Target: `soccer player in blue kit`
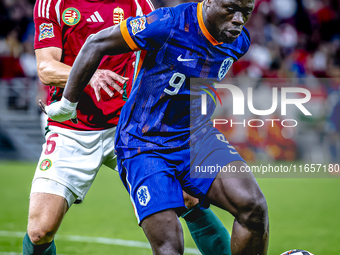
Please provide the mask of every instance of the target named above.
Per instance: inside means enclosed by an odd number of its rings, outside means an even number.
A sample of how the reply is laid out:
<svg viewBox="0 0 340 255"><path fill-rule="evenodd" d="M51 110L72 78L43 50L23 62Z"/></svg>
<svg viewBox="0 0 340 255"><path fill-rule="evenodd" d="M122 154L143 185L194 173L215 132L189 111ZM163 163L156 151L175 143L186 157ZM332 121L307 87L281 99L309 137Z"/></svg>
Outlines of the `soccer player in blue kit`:
<svg viewBox="0 0 340 255"><path fill-rule="evenodd" d="M250 45L250 34L244 26L254 8L254 0L206 0L201 3L186 3L173 8L161 8L145 16L127 19L119 26L106 29L90 37L84 45L73 66L63 94L64 100L46 107L47 114L52 118L72 119L76 117L76 106L83 90L92 76L104 55L114 55L134 50L143 50L141 61L138 64L133 90L128 101L122 111L116 134L116 148L119 164L119 174L129 193L138 221L148 239L155 254L183 254L183 234L177 215L184 206L181 189L198 198L202 207L213 204L229 212L235 217L231 240L231 251L233 255L258 255L267 254L269 227L266 200L251 172L243 173L243 178L238 178L230 173L222 171L214 173L213 178L194 178L190 173L195 166L205 166L218 165L243 169L247 166L245 162L218 130L214 128L210 120L215 106L212 98L208 98L207 115L200 115L201 104L199 96L191 102L190 94L199 94L197 86L190 84L190 78L207 78L208 88L215 82L222 81L231 65L246 53Z"/></svg>

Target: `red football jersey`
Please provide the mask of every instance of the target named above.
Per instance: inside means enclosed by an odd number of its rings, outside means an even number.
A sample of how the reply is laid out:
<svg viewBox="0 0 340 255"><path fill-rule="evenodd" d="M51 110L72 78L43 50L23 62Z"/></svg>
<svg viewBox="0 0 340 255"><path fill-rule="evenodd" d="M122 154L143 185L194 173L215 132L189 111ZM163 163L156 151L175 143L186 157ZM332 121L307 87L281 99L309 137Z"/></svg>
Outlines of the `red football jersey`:
<svg viewBox="0 0 340 255"><path fill-rule="evenodd" d="M108 27L118 24L125 19L131 16L138 16L149 13L154 10L151 0L37 0L34 10L35 34L35 39L34 48L39 49L47 47L57 47L63 50L61 62L66 64L72 66L78 53L85 42L88 36ZM117 125L121 109L131 91L132 79L134 71L132 65L135 60L135 53L127 53L122 55L112 56L105 56L100 64L99 69L109 69L125 77L131 78L123 87L125 91L122 96L116 91L112 99L103 91L101 91L102 100L97 102L95 94L90 84L86 87L78 104L77 109L78 124L74 124L70 121L66 121L61 123L49 119L49 125L79 130L100 130L112 127ZM48 99L48 104L61 99L63 89L56 87L50 87Z"/></svg>

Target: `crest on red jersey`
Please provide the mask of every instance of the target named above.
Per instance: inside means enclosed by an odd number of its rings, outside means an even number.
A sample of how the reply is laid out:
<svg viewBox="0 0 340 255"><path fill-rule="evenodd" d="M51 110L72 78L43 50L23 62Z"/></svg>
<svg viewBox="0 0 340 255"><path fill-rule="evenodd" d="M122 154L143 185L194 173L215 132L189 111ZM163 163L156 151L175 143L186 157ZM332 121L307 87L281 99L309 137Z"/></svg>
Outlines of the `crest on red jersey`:
<svg viewBox="0 0 340 255"><path fill-rule="evenodd" d="M116 26L116 24L120 24L124 19L124 10L122 8L118 7L114 9L113 12L113 22Z"/></svg>
<svg viewBox="0 0 340 255"><path fill-rule="evenodd" d="M63 22L67 25L71 26L75 25L80 21L81 17L81 15L79 11L75 8L72 7L70 8L65 9L62 15Z"/></svg>

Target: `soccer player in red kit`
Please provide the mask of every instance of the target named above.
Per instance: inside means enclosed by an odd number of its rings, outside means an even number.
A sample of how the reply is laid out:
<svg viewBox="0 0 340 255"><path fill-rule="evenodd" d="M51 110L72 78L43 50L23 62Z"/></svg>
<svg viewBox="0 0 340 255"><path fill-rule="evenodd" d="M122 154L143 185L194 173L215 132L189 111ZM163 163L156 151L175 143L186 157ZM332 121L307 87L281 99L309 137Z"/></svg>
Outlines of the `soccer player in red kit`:
<svg viewBox="0 0 340 255"><path fill-rule="evenodd" d="M130 93L134 72L133 61L138 63L140 52L104 57L86 89L77 107L77 123L70 121L59 122L49 119L46 129L46 139L32 183L29 210L28 230L23 242L23 251L24 255L33 254L57 254L53 238L59 227L65 214L72 204L82 202L94 180L97 173L102 164L115 170L116 164L116 156L114 152L114 136L121 109ZM149 13L154 9L150 0L37 0L34 10L35 34L35 50L38 66L38 73L41 80L44 84L49 86L48 105L61 100L64 87L68 78L73 63L82 46L90 35L119 23L130 16L137 16ZM230 254L230 236L221 223L210 210L201 210L196 206L186 213L185 218L194 239L203 254ZM185 196L190 204L193 200Z"/></svg>
<svg viewBox="0 0 340 255"><path fill-rule="evenodd" d="M75 124L71 121L60 122L49 119L46 129L46 139L32 184L29 209L28 231L23 243L24 254L56 254L53 238L62 221L63 217L72 204L82 202L102 164L115 170L116 164L116 156L114 152L114 136L121 109L130 92L134 73L133 63L136 59L134 52L113 57L109 55L103 59L91 81L78 107L79 122ZM118 24L128 17L141 15L151 12L154 8L150 0L88 0L84 1L72 0L37 0L34 8L35 38L34 46L38 65L38 73L41 80L44 84L49 86L48 104L59 101L74 61L82 46L90 35L108 27ZM114 93L114 88L120 91Z"/></svg>

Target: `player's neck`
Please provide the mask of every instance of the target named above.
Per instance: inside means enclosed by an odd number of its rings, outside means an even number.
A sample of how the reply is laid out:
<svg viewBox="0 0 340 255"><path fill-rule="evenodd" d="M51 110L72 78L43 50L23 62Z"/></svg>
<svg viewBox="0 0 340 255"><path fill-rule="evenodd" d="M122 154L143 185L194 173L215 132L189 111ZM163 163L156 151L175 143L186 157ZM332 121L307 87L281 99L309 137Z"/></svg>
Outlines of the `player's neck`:
<svg viewBox="0 0 340 255"><path fill-rule="evenodd" d="M205 1L203 1L202 6L202 16L204 24L211 36L217 41L218 41L218 37L215 31L215 30L209 21L208 16L210 16L206 13L208 12L207 10L208 6L207 8Z"/></svg>

